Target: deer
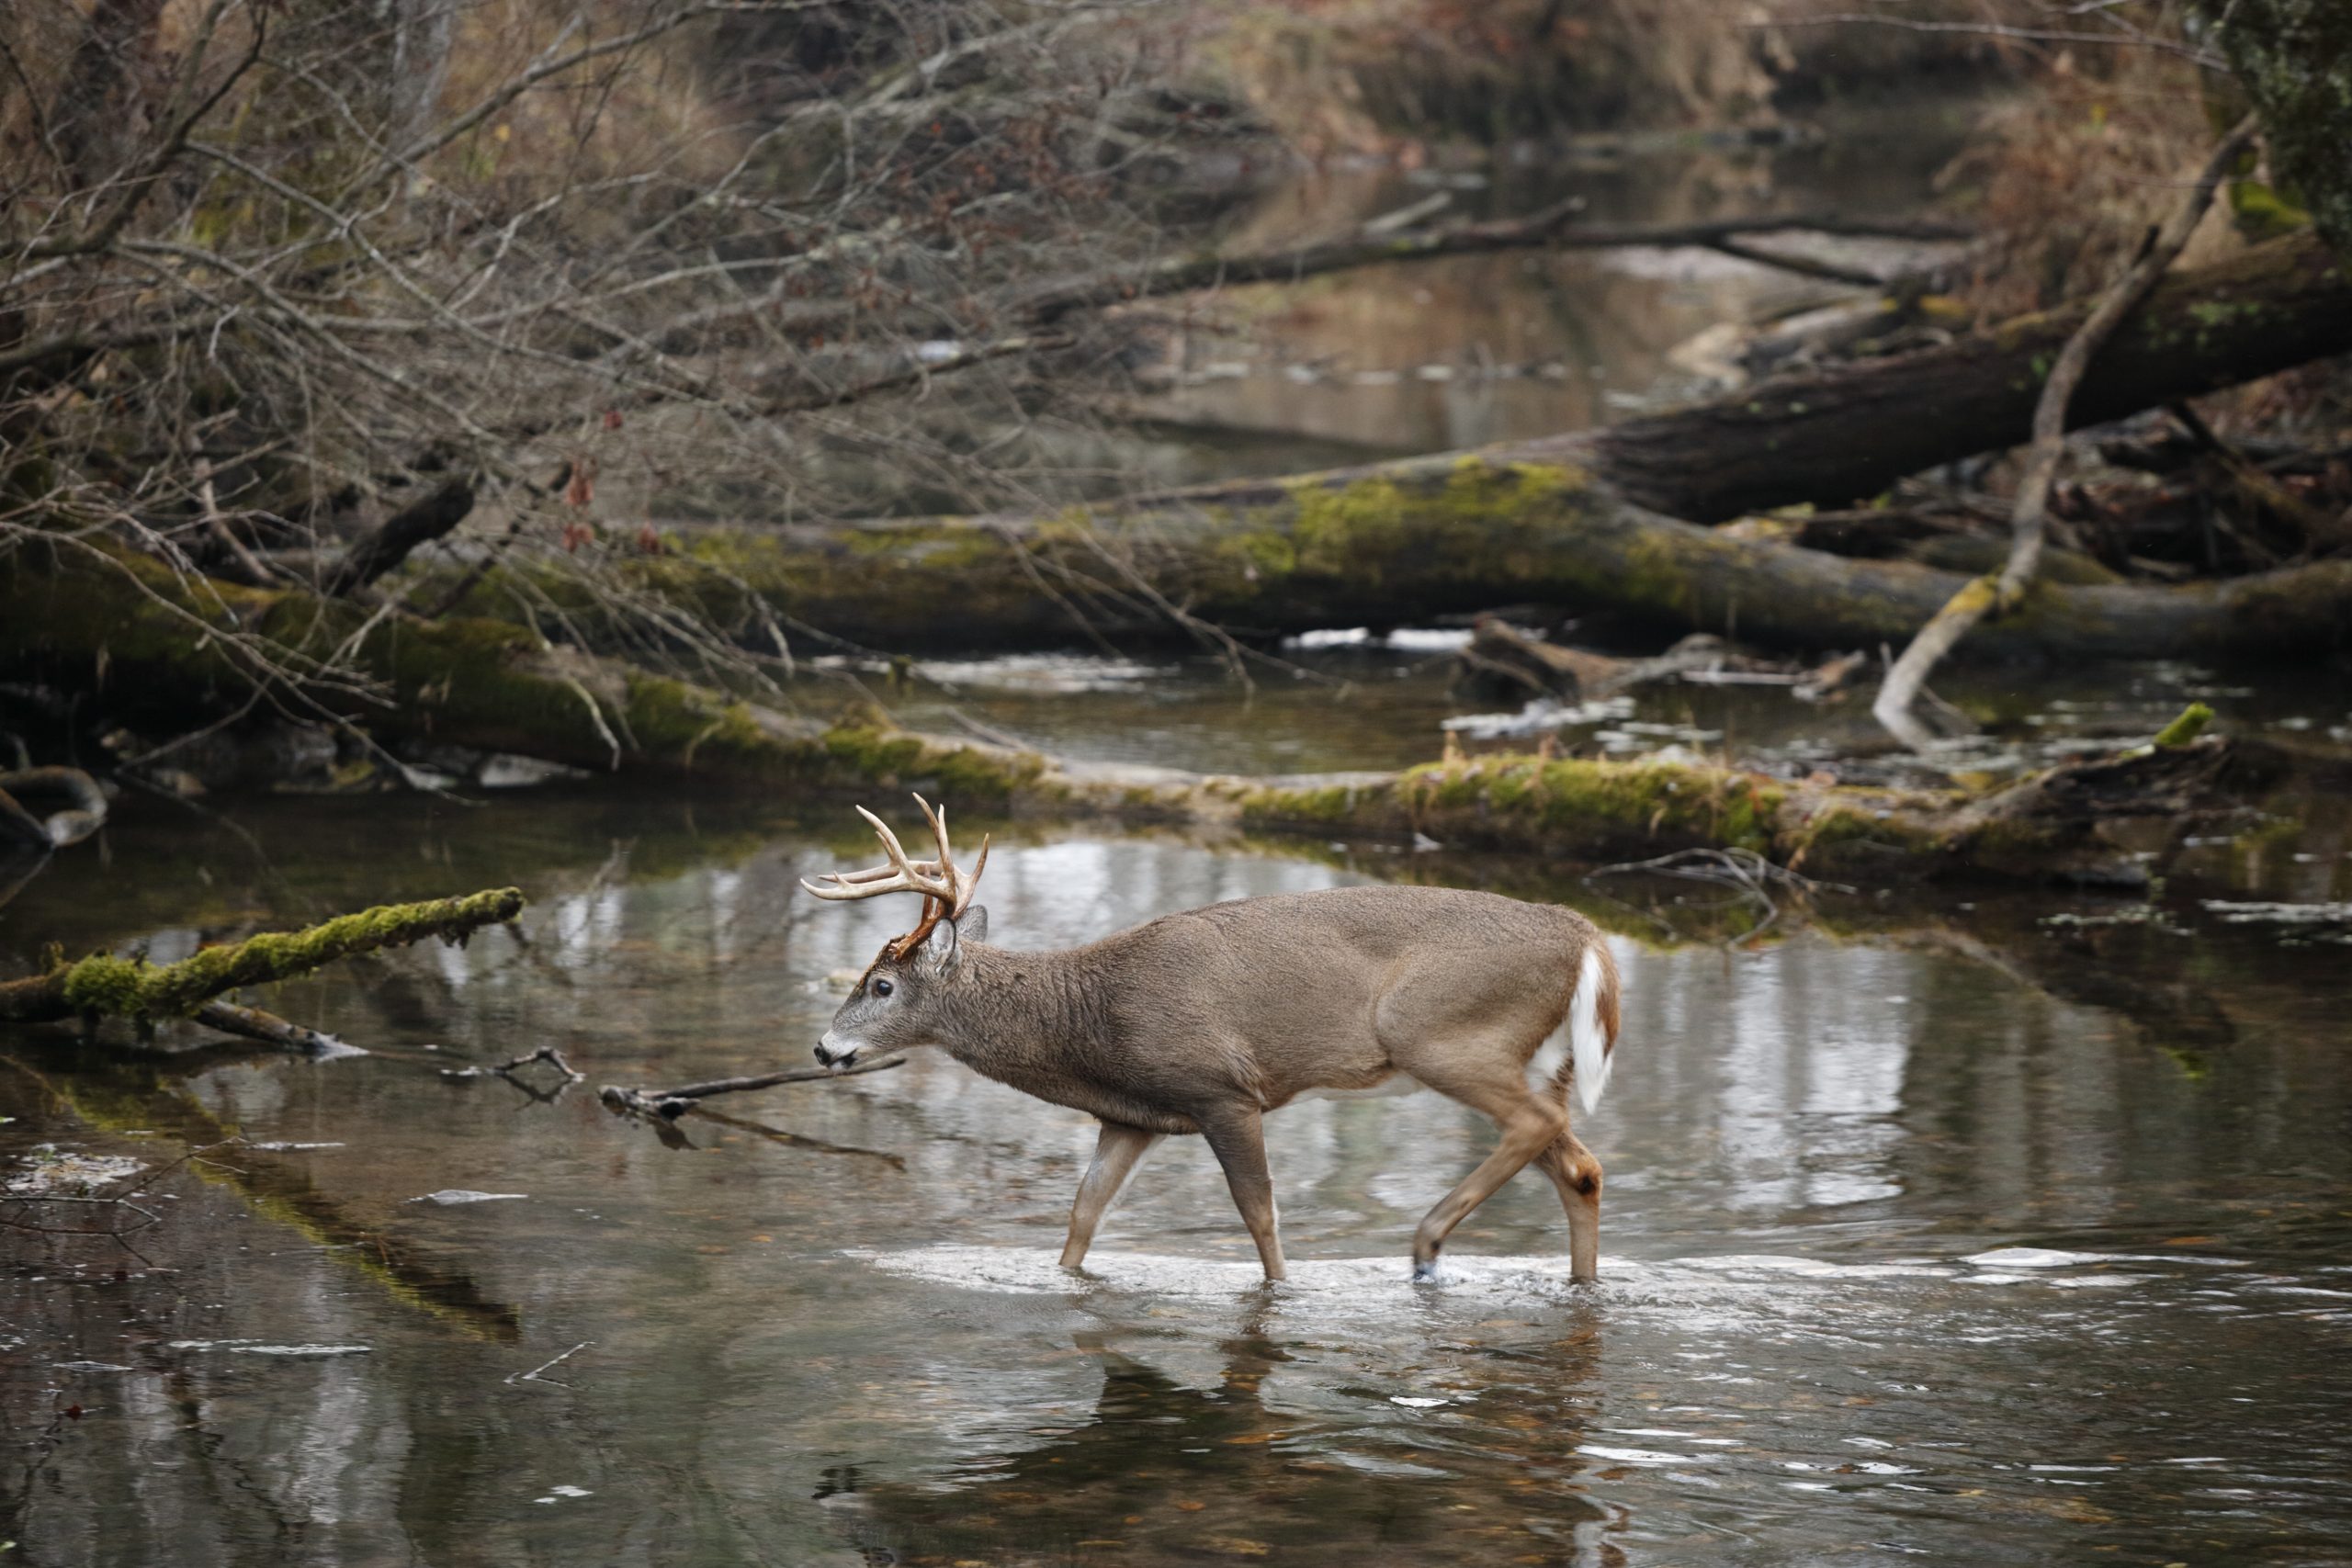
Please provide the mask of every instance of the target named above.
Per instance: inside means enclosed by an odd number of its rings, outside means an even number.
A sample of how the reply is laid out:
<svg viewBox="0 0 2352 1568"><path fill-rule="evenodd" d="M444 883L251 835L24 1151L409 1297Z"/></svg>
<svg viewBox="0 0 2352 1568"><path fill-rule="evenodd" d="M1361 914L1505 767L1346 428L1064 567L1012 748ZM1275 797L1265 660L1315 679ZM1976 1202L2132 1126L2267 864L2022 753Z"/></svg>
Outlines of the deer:
<svg viewBox="0 0 2352 1568"><path fill-rule="evenodd" d="M1101 1222L1147 1152L1170 1135L1201 1135L1216 1157L1270 1283L1287 1275L1261 1122L1293 1100L1430 1088L1472 1108L1498 1124L1497 1147L1425 1214L1412 1238L1412 1280L1436 1281L1440 1251L1460 1223L1530 1163L1552 1181L1566 1214L1572 1280L1596 1280L1603 1165L1571 1132L1567 1099L1572 1085L1587 1114L1596 1110L1608 1078L1621 1017L1619 972L1600 929L1577 912L1475 890L1372 885L1234 900L1167 915L1074 949L1026 953L987 944L988 911L973 902L989 841L967 873L954 863L944 813L914 795L936 843L935 858L912 861L887 823L861 806L888 858L872 869L831 873L801 886L820 899L843 902L910 892L923 899L915 927L886 942L857 980L813 1051L819 1065L837 1072L888 1055L933 1046L989 1078L1099 1120L1098 1141L1073 1202L1060 1266L1080 1272Z"/></svg>

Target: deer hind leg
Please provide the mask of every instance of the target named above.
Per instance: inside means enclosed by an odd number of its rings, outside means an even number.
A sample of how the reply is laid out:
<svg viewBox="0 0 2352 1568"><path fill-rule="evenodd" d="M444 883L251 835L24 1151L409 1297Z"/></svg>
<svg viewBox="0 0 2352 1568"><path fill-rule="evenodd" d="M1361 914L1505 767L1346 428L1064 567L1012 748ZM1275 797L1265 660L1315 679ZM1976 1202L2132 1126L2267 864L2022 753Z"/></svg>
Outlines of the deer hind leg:
<svg viewBox="0 0 2352 1568"><path fill-rule="evenodd" d="M1599 1159L1566 1130L1537 1156L1537 1163L1555 1186L1566 1212L1570 1235L1572 1279L1588 1282L1596 1280L1603 1168Z"/></svg>
<svg viewBox="0 0 2352 1568"><path fill-rule="evenodd" d="M1061 1268L1079 1269L1090 1248L1098 1224L1135 1170L1141 1157L1165 1135L1106 1121L1101 1124L1096 1150L1073 1201L1068 1237L1060 1259Z"/></svg>
<svg viewBox="0 0 2352 1568"><path fill-rule="evenodd" d="M1498 1050L1454 1056L1406 1067L1424 1083L1495 1119L1502 1134L1496 1150L1429 1212L1416 1231L1413 1251L1414 1277L1417 1281L1433 1280L1438 1254L1453 1230L1492 1194L1567 1134L1566 1111L1554 1100L1529 1090L1517 1055Z"/></svg>
<svg viewBox="0 0 2352 1568"><path fill-rule="evenodd" d="M1254 1106L1193 1117L1226 1173L1232 1197L1256 1245L1267 1280L1284 1280L1286 1270L1278 1231L1278 1216L1263 1142L1261 1115Z"/></svg>

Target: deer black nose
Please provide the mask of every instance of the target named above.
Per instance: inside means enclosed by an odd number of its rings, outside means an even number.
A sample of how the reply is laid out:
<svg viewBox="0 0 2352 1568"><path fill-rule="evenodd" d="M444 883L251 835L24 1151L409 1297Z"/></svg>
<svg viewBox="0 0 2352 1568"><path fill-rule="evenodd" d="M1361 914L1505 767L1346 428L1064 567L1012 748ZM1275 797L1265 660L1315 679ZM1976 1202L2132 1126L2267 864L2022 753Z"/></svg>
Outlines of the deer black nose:
<svg viewBox="0 0 2352 1568"><path fill-rule="evenodd" d="M821 1043L815 1046L813 1054L820 1066L830 1066L835 1062L835 1055Z"/></svg>

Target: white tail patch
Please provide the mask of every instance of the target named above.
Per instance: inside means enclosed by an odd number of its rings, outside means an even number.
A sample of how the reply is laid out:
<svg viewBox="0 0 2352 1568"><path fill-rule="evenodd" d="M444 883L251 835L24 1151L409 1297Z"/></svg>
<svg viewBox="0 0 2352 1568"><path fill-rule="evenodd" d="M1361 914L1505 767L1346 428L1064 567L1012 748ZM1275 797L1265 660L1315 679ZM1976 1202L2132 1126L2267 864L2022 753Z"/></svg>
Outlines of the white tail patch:
<svg viewBox="0 0 2352 1568"><path fill-rule="evenodd" d="M1525 1067L1526 1080L1532 1092L1542 1093L1556 1085L1562 1072L1573 1065L1573 1081L1588 1114L1596 1109L1610 1071L1609 1041L1600 1023L1600 996L1607 978L1598 948L1588 948L1584 953L1567 1019L1545 1039Z"/></svg>
<svg viewBox="0 0 2352 1568"><path fill-rule="evenodd" d="M1599 1021L1600 992L1606 979L1601 952L1594 944L1584 951L1570 1009L1567 1029L1573 1059L1573 1081L1586 1113L1596 1111L1610 1072L1610 1043Z"/></svg>

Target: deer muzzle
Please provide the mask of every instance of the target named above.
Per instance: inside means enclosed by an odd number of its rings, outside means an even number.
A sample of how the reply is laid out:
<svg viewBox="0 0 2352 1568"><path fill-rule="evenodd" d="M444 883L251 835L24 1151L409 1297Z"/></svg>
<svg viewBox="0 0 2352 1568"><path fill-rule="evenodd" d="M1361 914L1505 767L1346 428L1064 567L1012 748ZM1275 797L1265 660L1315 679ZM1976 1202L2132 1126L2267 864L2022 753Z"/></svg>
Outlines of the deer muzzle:
<svg viewBox="0 0 2352 1568"><path fill-rule="evenodd" d="M853 1066L862 1047L858 1043L842 1041L829 1030L814 1048L814 1057L821 1066L844 1068Z"/></svg>

